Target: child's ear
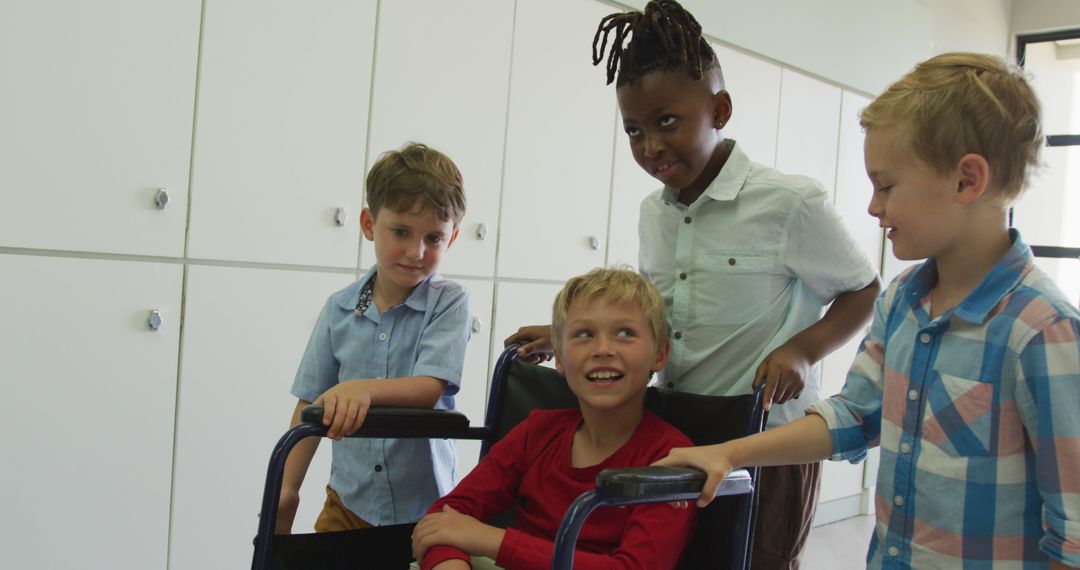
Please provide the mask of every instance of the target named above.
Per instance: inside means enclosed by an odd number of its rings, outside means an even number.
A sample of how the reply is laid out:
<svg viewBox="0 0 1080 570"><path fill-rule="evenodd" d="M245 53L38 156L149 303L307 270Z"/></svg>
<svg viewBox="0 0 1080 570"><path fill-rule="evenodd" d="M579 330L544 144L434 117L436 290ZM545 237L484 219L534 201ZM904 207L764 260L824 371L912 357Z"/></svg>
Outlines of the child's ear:
<svg viewBox="0 0 1080 570"><path fill-rule="evenodd" d="M365 238L370 241L374 241L374 230L375 216L368 207L364 207L360 216L360 223L362 232Z"/></svg>
<svg viewBox="0 0 1080 570"><path fill-rule="evenodd" d="M956 173L958 180L956 201L963 206L973 202L985 193L991 183L991 174L990 167L986 159L980 154L970 153L963 156L957 164Z"/></svg>
<svg viewBox="0 0 1080 570"><path fill-rule="evenodd" d="M732 101L729 93L725 90L719 90L713 97L714 121L713 125L715 129L722 129L727 124L731 117L733 110Z"/></svg>
<svg viewBox="0 0 1080 570"><path fill-rule="evenodd" d="M447 244L447 248L453 245L457 238L459 233L459 227L455 226Z"/></svg>
<svg viewBox="0 0 1080 570"><path fill-rule="evenodd" d="M664 368L668 359L670 350L670 343L666 338L657 350L656 350L654 362L652 368L651 367L652 372L658 372Z"/></svg>

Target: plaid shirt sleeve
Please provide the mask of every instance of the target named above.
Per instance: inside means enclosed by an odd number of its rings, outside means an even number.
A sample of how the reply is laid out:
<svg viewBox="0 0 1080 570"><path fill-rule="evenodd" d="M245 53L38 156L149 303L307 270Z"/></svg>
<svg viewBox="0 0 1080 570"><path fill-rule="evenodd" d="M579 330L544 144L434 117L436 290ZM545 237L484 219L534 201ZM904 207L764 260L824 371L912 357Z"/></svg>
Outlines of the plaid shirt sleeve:
<svg viewBox="0 0 1080 570"><path fill-rule="evenodd" d="M832 442L832 455L830 459L835 461L846 460L854 463L864 460L869 448L877 446L880 438L883 397L884 363L884 348L886 340L888 316L897 289L894 282L876 299L871 330L862 342L856 357L850 369L844 386L839 394L809 406L806 412L821 415L827 424Z"/></svg>
<svg viewBox="0 0 1080 570"><path fill-rule="evenodd" d="M1017 379L1015 400L1018 412L1035 452L1035 478L1043 503L1043 521L1046 534L1040 542L1040 548L1052 557L1074 567L1080 567L1080 409L1080 328L1077 321L1055 315L1033 327L1031 338L1023 345L1016 362Z"/></svg>

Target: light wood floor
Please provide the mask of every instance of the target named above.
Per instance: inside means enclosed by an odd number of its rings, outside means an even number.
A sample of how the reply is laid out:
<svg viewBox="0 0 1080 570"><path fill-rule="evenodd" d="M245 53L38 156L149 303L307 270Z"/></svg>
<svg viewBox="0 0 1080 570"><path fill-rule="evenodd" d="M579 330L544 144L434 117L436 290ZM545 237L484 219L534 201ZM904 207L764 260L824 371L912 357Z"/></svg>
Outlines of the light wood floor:
<svg viewBox="0 0 1080 570"><path fill-rule="evenodd" d="M875 518L871 515L852 518L812 528L801 561L801 569L806 570L858 570L865 569L865 558L873 529Z"/></svg>

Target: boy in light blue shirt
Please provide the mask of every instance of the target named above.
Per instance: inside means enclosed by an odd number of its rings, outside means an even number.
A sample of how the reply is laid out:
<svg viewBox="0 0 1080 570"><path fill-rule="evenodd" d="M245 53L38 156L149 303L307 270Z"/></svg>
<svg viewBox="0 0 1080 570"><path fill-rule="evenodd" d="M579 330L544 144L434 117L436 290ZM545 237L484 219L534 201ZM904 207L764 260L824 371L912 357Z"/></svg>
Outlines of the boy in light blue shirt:
<svg viewBox="0 0 1080 570"><path fill-rule="evenodd" d="M415 521L452 486L455 466L454 446L451 440L346 438L361 426L372 405L454 409L453 395L458 391L469 333L470 310L466 289L437 275L438 264L455 239L466 207L460 171L447 156L421 144L413 143L381 155L366 179L366 206L360 217L364 236L375 243L376 263L361 280L330 296L320 314L299 367L291 392L299 399L291 423L298 424L300 411L311 403L325 407L323 421L333 442L333 460L326 501L314 528L320 533ZM275 532L289 534L299 502L299 489L320 440L312 437L298 445L287 460Z"/></svg>

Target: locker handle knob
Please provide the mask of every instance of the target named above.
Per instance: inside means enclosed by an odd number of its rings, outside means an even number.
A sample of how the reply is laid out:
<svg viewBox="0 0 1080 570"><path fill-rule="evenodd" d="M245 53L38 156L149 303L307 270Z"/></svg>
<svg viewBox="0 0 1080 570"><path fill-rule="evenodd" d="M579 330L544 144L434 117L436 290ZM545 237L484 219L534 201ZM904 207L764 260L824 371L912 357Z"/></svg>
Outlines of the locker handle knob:
<svg viewBox="0 0 1080 570"><path fill-rule="evenodd" d="M594 236L589 236L588 241L589 247L594 250L599 249L600 243L598 237Z"/></svg>
<svg viewBox="0 0 1080 570"><path fill-rule="evenodd" d="M483 324L479 317L474 316L472 317L471 328L472 332L477 334L481 332Z"/></svg>
<svg viewBox="0 0 1080 570"><path fill-rule="evenodd" d="M476 236L478 240L482 240L486 239L488 232L487 226L483 223L480 223L477 225Z"/></svg>
<svg viewBox="0 0 1080 570"><path fill-rule="evenodd" d="M169 196L166 188L158 188L154 200L156 208L160 210L164 210L167 205L169 201Z"/></svg>
<svg viewBox="0 0 1080 570"><path fill-rule="evenodd" d="M336 208L334 217L335 225L339 227L346 226L347 216L345 208Z"/></svg>
<svg viewBox="0 0 1080 570"><path fill-rule="evenodd" d="M160 311L155 309L156 310L151 310L147 320L147 324L150 331L155 331L159 330L162 324L162 316Z"/></svg>

